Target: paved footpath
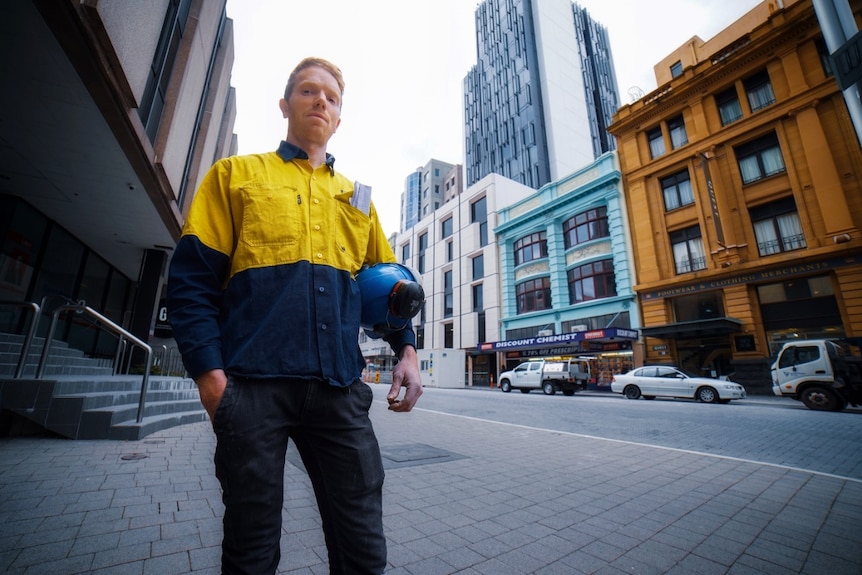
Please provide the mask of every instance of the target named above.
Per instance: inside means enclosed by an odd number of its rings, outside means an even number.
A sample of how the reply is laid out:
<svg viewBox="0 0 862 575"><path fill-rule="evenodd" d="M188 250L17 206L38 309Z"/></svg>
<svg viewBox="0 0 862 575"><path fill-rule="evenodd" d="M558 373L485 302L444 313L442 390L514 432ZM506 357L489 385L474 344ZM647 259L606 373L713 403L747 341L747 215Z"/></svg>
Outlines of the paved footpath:
<svg viewBox="0 0 862 575"><path fill-rule="evenodd" d="M862 571L862 481L745 461L490 422L419 409L405 415L385 411L383 386L373 386L378 401L371 410L387 466L384 515L389 547L389 575L626 574L766 574L859 575ZM0 571L12 575L63 575L80 573L154 575L219 573L222 503L213 471L214 436L207 422L162 431L139 441L74 441L44 437L0 439ZM291 455L287 465L281 574L327 574L324 543L310 486L298 459Z"/></svg>

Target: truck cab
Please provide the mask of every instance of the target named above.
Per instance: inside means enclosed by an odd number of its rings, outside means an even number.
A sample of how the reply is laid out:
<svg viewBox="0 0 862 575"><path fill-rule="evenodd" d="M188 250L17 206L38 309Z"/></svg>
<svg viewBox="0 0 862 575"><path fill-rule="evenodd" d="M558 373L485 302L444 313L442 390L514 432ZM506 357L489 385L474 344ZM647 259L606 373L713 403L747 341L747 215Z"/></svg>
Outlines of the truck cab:
<svg viewBox="0 0 862 575"><path fill-rule="evenodd" d="M803 402L809 409L825 411L839 411L845 408L848 403L855 405L862 403L862 378L860 374L862 362L858 357L853 357L849 347L832 340L802 340L785 343L777 355L771 367L773 394L781 396L786 396Z"/></svg>

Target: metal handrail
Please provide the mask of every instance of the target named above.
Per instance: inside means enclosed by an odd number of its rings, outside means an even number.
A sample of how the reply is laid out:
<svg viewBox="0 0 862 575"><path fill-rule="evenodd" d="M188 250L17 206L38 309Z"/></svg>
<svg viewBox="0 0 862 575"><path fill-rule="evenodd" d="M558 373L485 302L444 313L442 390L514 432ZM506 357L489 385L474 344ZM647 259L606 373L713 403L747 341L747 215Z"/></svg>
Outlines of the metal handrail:
<svg viewBox="0 0 862 575"><path fill-rule="evenodd" d="M119 345L125 345L126 340L136 345L145 351L146 357L141 390L137 414L137 424L142 422L148 386L149 374L151 368L153 352L151 346L109 319L90 307L82 304L70 304L58 307L54 311L37 370L36 379L41 379L43 373L46 366L52 340L60 315L65 312L72 311L79 313L86 313L101 322L105 328L119 337L120 341Z"/></svg>
<svg viewBox="0 0 862 575"><path fill-rule="evenodd" d="M19 307L29 307L33 313L30 324L25 335L25 339L22 346L14 375L14 379L19 379L22 377L28 353L37 329L40 317L41 307L34 302L9 300L0 300L0 305L13 305Z"/></svg>

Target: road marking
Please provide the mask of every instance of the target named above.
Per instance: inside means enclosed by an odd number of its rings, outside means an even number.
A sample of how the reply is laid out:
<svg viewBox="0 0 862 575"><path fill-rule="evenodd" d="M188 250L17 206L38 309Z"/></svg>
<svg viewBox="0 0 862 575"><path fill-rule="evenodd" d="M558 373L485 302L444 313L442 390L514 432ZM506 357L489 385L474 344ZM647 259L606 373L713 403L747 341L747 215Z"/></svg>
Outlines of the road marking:
<svg viewBox="0 0 862 575"><path fill-rule="evenodd" d="M694 455L716 458L725 460L766 466L788 470L797 471L844 481L862 484L862 479L844 476L791 466L728 456L714 454L690 450L616 439L537 427L491 420L416 407L412 411L420 411L481 422L507 426L529 430L560 434L577 437L611 442L635 446L658 449Z"/></svg>

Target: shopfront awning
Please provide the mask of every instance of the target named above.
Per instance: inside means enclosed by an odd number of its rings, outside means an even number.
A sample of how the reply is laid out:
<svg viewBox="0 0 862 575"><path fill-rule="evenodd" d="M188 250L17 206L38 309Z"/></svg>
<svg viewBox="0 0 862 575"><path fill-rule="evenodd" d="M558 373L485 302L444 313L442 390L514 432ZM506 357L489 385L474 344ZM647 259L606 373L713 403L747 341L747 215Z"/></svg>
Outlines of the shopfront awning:
<svg viewBox="0 0 862 575"><path fill-rule="evenodd" d="M728 317L715 318L669 324L658 326L639 328L642 336L668 339L675 339L723 335L739 332L741 328L742 322L734 318Z"/></svg>
<svg viewBox="0 0 862 575"><path fill-rule="evenodd" d="M482 343L477 348L478 353L485 353L493 351L525 351L530 350L540 354L554 354L577 353L591 348L590 344L594 344L597 351L626 343L630 349L630 342L638 340L638 331L633 329L609 327L601 329L543 336L530 337L521 339Z"/></svg>

